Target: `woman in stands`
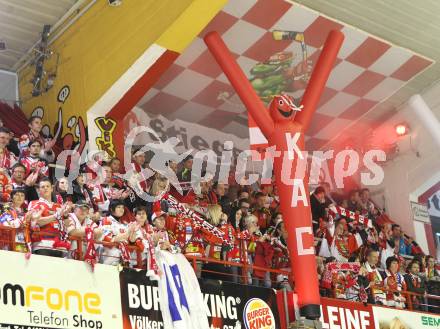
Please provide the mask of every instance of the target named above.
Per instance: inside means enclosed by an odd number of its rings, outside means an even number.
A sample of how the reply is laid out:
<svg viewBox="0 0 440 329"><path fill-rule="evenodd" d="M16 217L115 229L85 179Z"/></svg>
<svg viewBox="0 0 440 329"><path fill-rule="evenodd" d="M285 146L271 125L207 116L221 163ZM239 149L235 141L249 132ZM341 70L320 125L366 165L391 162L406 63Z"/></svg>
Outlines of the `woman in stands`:
<svg viewBox="0 0 440 329"><path fill-rule="evenodd" d="M151 220L151 215L156 211L161 210L168 213L168 203L165 197L169 187L169 183L168 179L164 176L160 175L156 175L156 178L153 180L149 189L148 195L157 200L153 202L149 201L146 202L146 206L147 214L149 214Z"/></svg>
<svg viewBox="0 0 440 329"><path fill-rule="evenodd" d="M244 242L243 252L246 258L244 261L247 263L263 267L271 267L271 258L273 254L273 249L269 250L270 243L267 245L269 238L261 233L258 224L258 218L254 215L250 214L245 217L246 230L242 234L242 239ZM252 284L264 286L265 276L264 271L255 269L249 273ZM264 245L258 245L258 243L264 243ZM272 255L269 255L270 252Z"/></svg>
<svg viewBox="0 0 440 329"><path fill-rule="evenodd" d="M279 219L276 223L274 234L274 237L271 242L274 249L274 255L273 268L283 270L290 271L290 260L288 248L287 244L288 234L282 219ZM278 285L278 289L286 288L289 292L293 289L290 285L288 276L280 274L276 275L276 281Z"/></svg>
<svg viewBox="0 0 440 329"><path fill-rule="evenodd" d="M12 191L10 196L12 201L3 205L0 205L0 226L4 226L11 227L17 229L15 240L16 244L16 248L15 251L25 252L27 250L25 244L25 227L26 223L30 223L32 215L37 218L42 214L39 212L26 212L25 197L25 191L22 189L16 189Z"/></svg>
<svg viewBox="0 0 440 329"><path fill-rule="evenodd" d="M66 177L62 177L56 181L54 190L56 202L60 204L61 204L68 201L72 201L72 197L71 194L68 194L69 186L69 182Z"/></svg>
<svg viewBox="0 0 440 329"><path fill-rule="evenodd" d="M127 225L120 222L120 219L124 216L125 206L122 200L117 199L110 202L110 215L101 219L100 225L103 231L102 240L103 242L112 243L109 245L105 245L103 253L102 252L103 263L109 265L118 265L122 260L122 263L128 263L130 258L127 248L126 248L129 236L136 230L136 224L134 223Z"/></svg>
<svg viewBox="0 0 440 329"><path fill-rule="evenodd" d="M137 246L142 255L142 267L147 269L147 274L150 278L154 279L158 278L159 271L154 254L155 250L154 235L154 229L149 223L147 219L147 211L145 207L139 205L134 211L136 221L136 225L135 230L132 231L128 238L130 243ZM130 263L132 266L137 265L137 258L136 252L132 252Z"/></svg>
<svg viewBox="0 0 440 329"><path fill-rule="evenodd" d="M439 280L440 278L440 273L436 268L435 258L433 256L429 255L428 254L425 258L426 264L425 275L427 280L431 280L435 279Z"/></svg>
<svg viewBox="0 0 440 329"><path fill-rule="evenodd" d="M243 235L242 233L245 229L244 221L241 209L235 209L232 214L228 219L229 226L231 224L233 234L232 238L234 246L231 250L227 252L227 260L231 262L237 263L241 263L242 259L240 254L241 246L243 243ZM239 268L236 266L231 266L232 281L236 283L240 282L239 277Z"/></svg>
<svg viewBox="0 0 440 329"><path fill-rule="evenodd" d="M174 253L176 252L180 252L179 248L175 246L176 241L174 239L169 233L166 226L168 214L162 210L158 210L153 213L151 217L152 217L153 229L153 238L154 244L157 249L163 250L167 250Z"/></svg>
<svg viewBox="0 0 440 329"><path fill-rule="evenodd" d="M385 305L395 307L401 309L405 308L405 304L406 298L400 293L406 290L406 284L405 280L403 276L399 271L399 261L397 257L391 256L386 261L386 270L383 274L384 280L384 287L388 289L386 292L386 298Z"/></svg>
<svg viewBox="0 0 440 329"><path fill-rule="evenodd" d="M424 298L423 296L426 292L425 279L420 276L419 273L420 269L420 265L418 261L413 260L409 263L408 268L408 273L404 275L404 277L408 291L421 295L422 296L409 296L412 302L412 306L414 310L421 310L425 311L427 309L422 305L424 302Z"/></svg>
<svg viewBox="0 0 440 329"><path fill-rule="evenodd" d="M73 189L72 200L73 203L76 203L81 200L85 202L89 205L89 207L95 211L99 209L93 201L93 197L92 192L85 183L86 181L86 174L84 173L80 173L77 178L73 181L72 186Z"/></svg>
<svg viewBox="0 0 440 329"><path fill-rule="evenodd" d="M229 236L231 240L235 232L233 232L233 227L227 223L227 216L222 211L221 205L216 204L208 205L206 216L210 224L221 229L225 233ZM202 278L227 281L232 281L232 273L230 268L231 267L216 263L208 263L203 265ZM226 260L226 252L223 247L221 241L209 241L209 239L205 251L205 257L211 258L217 260L217 261Z"/></svg>
<svg viewBox="0 0 440 329"><path fill-rule="evenodd" d="M25 192L23 189L15 189L10 193L11 202L3 204L3 210L4 212L1 217L0 224L3 225L12 227L16 228L23 227L25 215L26 215ZM6 213L11 216L2 216Z"/></svg>

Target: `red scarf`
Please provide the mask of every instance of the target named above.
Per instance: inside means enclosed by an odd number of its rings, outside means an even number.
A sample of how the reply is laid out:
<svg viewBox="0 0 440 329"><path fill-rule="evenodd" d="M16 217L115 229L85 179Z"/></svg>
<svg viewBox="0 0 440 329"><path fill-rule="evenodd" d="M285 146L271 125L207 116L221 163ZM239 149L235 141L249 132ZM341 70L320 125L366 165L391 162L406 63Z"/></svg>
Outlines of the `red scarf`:
<svg viewBox="0 0 440 329"><path fill-rule="evenodd" d="M153 271L155 275L159 275L159 268L156 260L154 246L154 245L150 235L149 237L148 235L147 240L149 247L149 258L147 266L147 271Z"/></svg>
<svg viewBox="0 0 440 329"><path fill-rule="evenodd" d="M127 246L128 245L124 242L120 242L118 245L119 250L120 248L122 262L124 265L128 265L130 260L130 255Z"/></svg>
<svg viewBox="0 0 440 329"><path fill-rule="evenodd" d="M90 227L86 227L85 230L85 235L87 247L86 248L86 252L84 257L84 261L90 265L92 269L93 272L94 270L95 265L97 262L97 254L94 243L94 236L93 229Z"/></svg>
<svg viewBox="0 0 440 329"><path fill-rule="evenodd" d="M26 245L28 250L26 254L25 253L25 258L28 259L31 257L32 251L32 247L31 230L30 223L29 221L25 221L24 228L24 234Z"/></svg>

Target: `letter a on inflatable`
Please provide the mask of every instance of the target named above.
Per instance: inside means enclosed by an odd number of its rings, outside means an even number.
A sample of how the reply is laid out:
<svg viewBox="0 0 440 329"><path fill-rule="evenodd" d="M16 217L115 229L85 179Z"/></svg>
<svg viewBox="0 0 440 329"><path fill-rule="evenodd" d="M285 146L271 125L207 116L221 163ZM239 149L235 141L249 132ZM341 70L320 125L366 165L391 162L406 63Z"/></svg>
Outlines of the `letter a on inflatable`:
<svg viewBox="0 0 440 329"><path fill-rule="evenodd" d="M281 152L281 157L277 157L274 162L274 172L279 193L281 210L289 236L288 240L295 291L298 295L298 299L301 315L309 319L318 319L320 315L320 300L316 261L314 252L311 214L309 202L302 199L292 202L293 193L298 194L297 179L290 179L291 175L290 168L297 168L297 162L303 160L299 151L304 151L304 134L308 128L344 38L341 31L330 31L303 97L300 107L296 107L289 95L279 95L274 97L268 110L257 95L252 86L217 32L210 32L205 37L205 43L229 80L244 104L256 122L268 141L269 146L276 146L276 150ZM309 195L307 173L304 177L299 177L302 181L306 194ZM286 184L285 181L294 181L296 184ZM291 166L286 166L286 161L290 161Z"/></svg>

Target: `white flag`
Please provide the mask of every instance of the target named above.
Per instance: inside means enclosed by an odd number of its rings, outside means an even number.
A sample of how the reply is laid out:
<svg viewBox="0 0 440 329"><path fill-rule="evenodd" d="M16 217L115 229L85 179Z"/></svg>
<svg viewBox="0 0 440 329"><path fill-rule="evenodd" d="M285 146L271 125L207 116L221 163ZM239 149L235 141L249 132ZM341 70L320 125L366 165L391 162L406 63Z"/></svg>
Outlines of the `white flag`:
<svg viewBox="0 0 440 329"><path fill-rule="evenodd" d="M158 282L160 306L163 318L164 328L183 329L205 329L210 327L205 309L203 296L196 276L193 269L185 257L181 254L174 254L161 250L156 253L158 264L162 272L163 272Z"/></svg>

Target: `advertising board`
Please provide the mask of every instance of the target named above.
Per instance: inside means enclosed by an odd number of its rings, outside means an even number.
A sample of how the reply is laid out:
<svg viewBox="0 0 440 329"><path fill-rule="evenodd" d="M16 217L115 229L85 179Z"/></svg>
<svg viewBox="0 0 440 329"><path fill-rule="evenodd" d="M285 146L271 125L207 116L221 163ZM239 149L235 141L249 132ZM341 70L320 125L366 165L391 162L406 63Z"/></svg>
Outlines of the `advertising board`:
<svg viewBox="0 0 440 329"><path fill-rule="evenodd" d="M94 329L121 328L122 324L118 271L116 267L97 265L92 273L90 266L83 262L43 256L32 255L28 261L23 254L4 251L0 251L0 257L2 266L0 278L0 328L29 329L50 329L54 328L75 329Z"/></svg>

